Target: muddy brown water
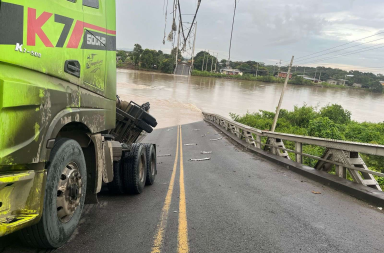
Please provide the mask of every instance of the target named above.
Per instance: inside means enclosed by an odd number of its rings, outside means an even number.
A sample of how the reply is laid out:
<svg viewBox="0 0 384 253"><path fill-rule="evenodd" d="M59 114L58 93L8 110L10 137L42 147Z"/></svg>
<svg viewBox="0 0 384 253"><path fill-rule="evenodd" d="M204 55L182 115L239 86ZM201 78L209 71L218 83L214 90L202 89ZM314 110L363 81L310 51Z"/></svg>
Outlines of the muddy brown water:
<svg viewBox="0 0 384 253"><path fill-rule="evenodd" d="M132 100L138 103L151 102L151 114L155 116L159 123L158 128L168 127L180 124L192 123L202 119L201 111L216 113L229 118L229 112L240 114L262 110L274 111L278 103L282 88L281 84L200 77L187 77L141 71L119 69L117 73L117 92L124 100ZM377 94L364 90L328 88L289 85L285 97L282 108L291 110L296 105L301 106L305 103L309 105L321 107L328 104L336 103L351 111L353 120L361 122L365 121L374 122L384 122L384 94Z"/></svg>

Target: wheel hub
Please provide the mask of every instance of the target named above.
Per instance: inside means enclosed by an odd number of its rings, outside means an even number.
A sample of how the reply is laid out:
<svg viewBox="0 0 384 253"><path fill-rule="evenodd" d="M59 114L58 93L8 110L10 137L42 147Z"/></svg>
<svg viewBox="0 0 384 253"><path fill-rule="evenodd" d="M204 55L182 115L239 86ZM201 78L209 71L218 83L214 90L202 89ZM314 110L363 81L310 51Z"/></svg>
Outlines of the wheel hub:
<svg viewBox="0 0 384 253"><path fill-rule="evenodd" d="M76 164L74 163L70 163L64 168L60 177L57 192L57 214L58 218L62 223L66 223L70 221L79 205L80 205L80 201L82 196L82 182L81 175Z"/></svg>

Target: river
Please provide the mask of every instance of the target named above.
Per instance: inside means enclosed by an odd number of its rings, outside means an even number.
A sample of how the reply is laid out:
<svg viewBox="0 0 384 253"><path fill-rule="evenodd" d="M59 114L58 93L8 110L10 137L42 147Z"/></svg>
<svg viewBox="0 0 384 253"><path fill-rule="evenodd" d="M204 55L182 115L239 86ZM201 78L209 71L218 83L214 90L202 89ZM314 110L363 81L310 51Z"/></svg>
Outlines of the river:
<svg viewBox="0 0 384 253"><path fill-rule="evenodd" d="M202 119L201 111L216 113L229 118L229 112L240 114L262 110L274 111L278 103L282 88L281 84L236 80L199 77L187 77L141 71L117 69L117 92L122 99L139 103L151 102L151 114L157 118L159 123L159 128L174 126L174 125L191 123ZM295 105L301 106L305 103L308 105L321 107L328 104L337 103L352 112L352 119L361 122L365 121L374 122L383 122L384 94L376 94L368 91L355 89L344 89L289 85L286 92L282 108L292 110Z"/></svg>

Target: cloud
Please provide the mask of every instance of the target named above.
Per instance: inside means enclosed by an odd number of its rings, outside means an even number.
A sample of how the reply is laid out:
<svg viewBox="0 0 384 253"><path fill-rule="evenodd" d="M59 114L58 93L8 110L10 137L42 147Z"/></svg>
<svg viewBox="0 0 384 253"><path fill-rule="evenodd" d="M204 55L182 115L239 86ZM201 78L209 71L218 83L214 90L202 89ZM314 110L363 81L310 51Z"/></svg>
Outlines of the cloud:
<svg viewBox="0 0 384 253"><path fill-rule="evenodd" d="M257 34L262 35L269 45L283 45L297 42L308 36L320 34L327 22L326 20L315 13L308 6L302 5L295 5L297 4L289 5L284 3L280 4L272 4L269 2L263 5L258 2L252 4L253 8L248 9L246 14L252 18L252 22L255 28L254 32Z"/></svg>
<svg viewBox="0 0 384 253"><path fill-rule="evenodd" d="M231 56L233 60L254 60L269 63L271 58L275 63L279 58L288 62L292 55L303 56L333 47L377 33L384 27L384 0L378 0L267 0L239 0L236 17ZM162 44L164 28L163 1L155 0L136 1L132 0L117 0L117 43L119 48L132 48L135 43L139 43L145 48L160 49L166 52L170 51L172 43ZM198 17L198 31L196 43L197 49L204 49L219 53L219 58L228 59L229 42L234 4L234 0L209 0L202 2ZM362 67L367 66L379 66L376 60L384 58L384 50L373 51L330 60L327 64ZM196 6L196 1L186 0L180 0L183 13L193 13ZM170 32L172 18L169 14L166 35ZM183 16L184 21L188 21L194 16ZM384 43L384 40L372 43ZM378 39L374 36L371 40ZM368 39L361 42L369 42Z"/></svg>

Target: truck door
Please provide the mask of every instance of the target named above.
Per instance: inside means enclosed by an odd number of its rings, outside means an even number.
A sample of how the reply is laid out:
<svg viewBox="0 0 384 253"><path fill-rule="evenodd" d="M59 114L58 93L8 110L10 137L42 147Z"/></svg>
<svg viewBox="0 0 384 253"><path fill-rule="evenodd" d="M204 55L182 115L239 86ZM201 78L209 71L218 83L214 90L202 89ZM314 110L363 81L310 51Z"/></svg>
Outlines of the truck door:
<svg viewBox="0 0 384 253"><path fill-rule="evenodd" d="M84 74L84 82L83 86L88 89L98 93L101 95L105 95L105 73L107 42L106 25L105 0L83 0L84 24L84 35L82 47L84 56L84 62L83 66Z"/></svg>

